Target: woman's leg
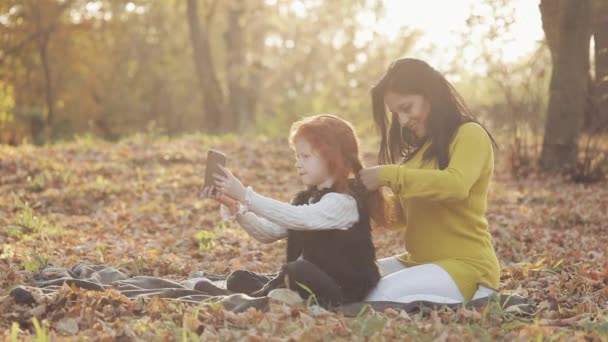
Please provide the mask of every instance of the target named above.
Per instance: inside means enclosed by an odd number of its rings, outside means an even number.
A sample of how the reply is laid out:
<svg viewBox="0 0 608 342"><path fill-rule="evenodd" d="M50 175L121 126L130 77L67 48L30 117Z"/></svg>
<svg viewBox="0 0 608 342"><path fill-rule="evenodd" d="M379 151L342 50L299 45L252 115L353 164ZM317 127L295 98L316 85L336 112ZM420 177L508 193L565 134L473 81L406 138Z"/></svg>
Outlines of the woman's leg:
<svg viewBox="0 0 608 342"><path fill-rule="evenodd" d="M365 301L392 301L405 303L418 300L427 300L446 303L455 303L462 302L464 299L458 287L448 272L436 264L425 264L405 268L383 277L378 284L365 299Z"/></svg>
<svg viewBox="0 0 608 342"><path fill-rule="evenodd" d="M395 272L400 271L408 267L394 255L390 257L383 258L376 260L380 271L381 276L386 276Z"/></svg>

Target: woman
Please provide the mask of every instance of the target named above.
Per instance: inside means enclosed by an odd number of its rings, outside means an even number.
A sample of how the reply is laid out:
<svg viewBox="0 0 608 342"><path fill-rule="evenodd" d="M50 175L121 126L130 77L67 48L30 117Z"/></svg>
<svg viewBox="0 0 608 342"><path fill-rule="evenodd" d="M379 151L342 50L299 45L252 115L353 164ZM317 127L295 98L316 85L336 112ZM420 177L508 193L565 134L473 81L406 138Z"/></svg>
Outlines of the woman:
<svg viewBox="0 0 608 342"><path fill-rule="evenodd" d="M387 200L395 202L401 213L394 226L404 229L403 235L406 252L398 255L377 260L383 277L378 285L365 299L370 301L383 300L406 302L417 300L428 300L449 303L465 302L495 292L498 286L500 270L485 217L488 187L493 172L494 162L493 150L494 140L484 127L475 119L455 89L440 73L423 61L410 58L402 58L393 62L371 91L374 120L381 136L378 166L364 168L358 174L368 190L373 191L382 186L390 187L394 194ZM391 114L390 123L386 113L387 107Z"/></svg>

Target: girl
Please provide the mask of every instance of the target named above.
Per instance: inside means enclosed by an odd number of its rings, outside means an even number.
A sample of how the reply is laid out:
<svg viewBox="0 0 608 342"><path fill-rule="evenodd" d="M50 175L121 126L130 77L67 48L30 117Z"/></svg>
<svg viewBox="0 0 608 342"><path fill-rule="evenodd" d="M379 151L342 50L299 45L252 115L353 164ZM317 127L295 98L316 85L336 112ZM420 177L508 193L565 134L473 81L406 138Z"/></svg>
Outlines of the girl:
<svg viewBox="0 0 608 342"><path fill-rule="evenodd" d="M226 168L222 167L224 175L215 175L217 195L211 195L212 189L205 189L202 195L219 200L224 217L228 214L254 238L267 244L287 237L287 262L273 280L247 271L235 271L227 278L227 289L231 292L245 292L255 297L267 295L274 288L287 286L299 292L306 299L311 289L321 305L335 305L362 300L377 283L380 277L372 241L367 196L367 191L359 181L348 176L357 176L362 167L358 152L358 142L353 128L349 123L333 115L317 115L297 122L292 126L289 141L296 154L296 171L307 188L298 193L289 204L262 196L254 191L251 186L246 187Z"/></svg>
<svg viewBox="0 0 608 342"><path fill-rule="evenodd" d="M463 302L495 292L499 281L500 271L485 217L488 187L493 171L493 138L473 116L451 84L437 71L423 61L409 58L395 60L371 91L373 114L381 139L379 166L362 169L359 173L361 180L370 192L386 185L394 192L393 198L401 214L393 226L404 229L403 239L406 253L378 260L383 278L365 300L388 300L404 302L423 299L448 303ZM386 114L387 107L391 114L390 123Z"/></svg>

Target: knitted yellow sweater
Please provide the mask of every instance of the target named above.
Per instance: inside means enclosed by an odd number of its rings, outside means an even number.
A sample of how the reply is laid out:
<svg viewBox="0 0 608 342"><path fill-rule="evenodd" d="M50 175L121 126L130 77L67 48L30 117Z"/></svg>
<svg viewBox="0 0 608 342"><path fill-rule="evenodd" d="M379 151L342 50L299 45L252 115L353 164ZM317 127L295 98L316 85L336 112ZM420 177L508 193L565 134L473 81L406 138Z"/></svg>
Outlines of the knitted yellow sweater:
<svg viewBox="0 0 608 342"><path fill-rule="evenodd" d="M448 167L443 170L438 169L436 160L424 162L421 157L430 144L429 141L412 159L400 165L383 165L380 171L380 183L391 188L394 194L390 200L396 201L402 215L392 228L404 229L403 236L406 252L396 256L408 265L434 263L444 268L454 279L466 301L470 300L480 284L497 290L500 276L500 268L488 229L488 223L484 216L486 211L488 186L494 169L494 156L490 138L484 129L478 124L470 122L460 126L449 148L450 159Z"/></svg>

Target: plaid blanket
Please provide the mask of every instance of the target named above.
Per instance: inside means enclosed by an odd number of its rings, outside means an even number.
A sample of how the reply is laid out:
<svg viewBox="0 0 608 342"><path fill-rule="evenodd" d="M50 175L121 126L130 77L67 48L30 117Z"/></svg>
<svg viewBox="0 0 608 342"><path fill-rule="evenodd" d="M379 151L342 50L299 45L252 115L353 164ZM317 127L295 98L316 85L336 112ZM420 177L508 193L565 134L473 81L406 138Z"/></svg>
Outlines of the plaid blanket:
<svg viewBox="0 0 608 342"><path fill-rule="evenodd" d="M36 273L28 285L17 286L10 293L17 303L24 304L35 304L38 296L32 295L34 291L43 295L51 295L57 291L65 284L76 286L83 289L98 291L104 291L108 289L114 289L129 298L152 297L169 298L189 303L220 302L227 311L242 312L251 307L261 311L267 310L269 306L269 301L273 299L272 291L268 297L253 298L245 294L235 294L225 295L216 293L212 290L216 286L204 286L210 283L224 288L227 275L215 274L202 271L194 272L190 278L178 281L149 276L137 276L129 277L125 272L107 265L94 265L79 263L70 269L48 266ZM445 307L456 309L464 304L447 304L425 301L418 301L407 303L384 301L378 301L370 302L362 301L328 309L337 312L341 312L347 317L353 317L370 310L382 312L386 309L404 310L409 313L428 311ZM493 301L499 303L504 310L508 310L517 316L530 316L535 314L535 307L523 297L498 293L490 296L469 301L464 305L468 308L479 308ZM271 277L276 274L266 274Z"/></svg>

